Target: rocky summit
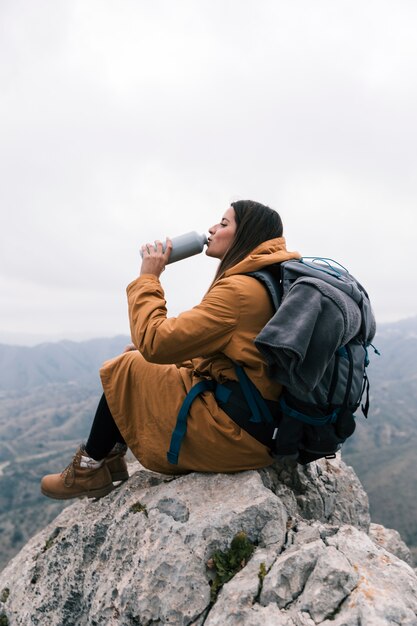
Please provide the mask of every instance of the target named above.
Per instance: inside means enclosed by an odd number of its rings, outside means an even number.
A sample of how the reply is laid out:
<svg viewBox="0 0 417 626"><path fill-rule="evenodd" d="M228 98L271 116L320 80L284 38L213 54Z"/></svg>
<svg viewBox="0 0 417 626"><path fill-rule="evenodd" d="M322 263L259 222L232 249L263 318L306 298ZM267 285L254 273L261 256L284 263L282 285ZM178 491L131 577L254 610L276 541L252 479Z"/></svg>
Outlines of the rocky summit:
<svg viewBox="0 0 417 626"><path fill-rule="evenodd" d="M95 626L157 626L360 626L417 625L417 575L411 566L410 553L396 532L370 523L368 499L353 470L340 459L319 461L306 467L275 464L269 468L230 475L197 473L171 477L147 471L137 463L131 465L132 478L99 501L79 500L67 507L50 525L31 539L0 575L0 625Z"/></svg>

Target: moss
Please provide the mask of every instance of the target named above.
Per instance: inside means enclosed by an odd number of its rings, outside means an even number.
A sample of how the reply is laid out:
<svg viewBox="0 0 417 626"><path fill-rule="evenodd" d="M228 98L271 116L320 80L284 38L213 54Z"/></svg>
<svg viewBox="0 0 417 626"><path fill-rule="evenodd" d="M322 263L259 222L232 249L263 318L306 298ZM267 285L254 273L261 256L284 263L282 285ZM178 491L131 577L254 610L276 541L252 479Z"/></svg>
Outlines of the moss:
<svg viewBox="0 0 417 626"><path fill-rule="evenodd" d="M46 540L45 544L41 550L43 553L47 551L53 544L54 540L51 537Z"/></svg>
<svg viewBox="0 0 417 626"><path fill-rule="evenodd" d="M264 562L261 562L259 569L258 576L261 587L263 583L263 581L267 573L267 570Z"/></svg>
<svg viewBox="0 0 417 626"><path fill-rule="evenodd" d="M245 532L241 531L235 535L228 550L224 551L217 550L208 561L208 567L215 570L216 574L211 586L211 602L214 603L219 591L224 584L233 578L235 574L245 566L252 555L255 548L254 544L249 540Z"/></svg>
<svg viewBox="0 0 417 626"><path fill-rule="evenodd" d="M9 626L9 622L7 617L4 613L0 615L0 626Z"/></svg>
<svg viewBox="0 0 417 626"><path fill-rule="evenodd" d="M50 537L45 541L45 544L41 550L42 553L46 552L53 544L61 529L60 527L56 527Z"/></svg>
<svg viewBox="0 0 417 626"><path fill-rule="evenodd" d="M263 587L263 583L268 571L264 562L261 562L259 567L258 576L258 591L256 596L254 600L255 603L259 602Z"/></svg>
<svg viewBox="0 0 417 626"><path fill-rule="evenodd" d="M146 505L144 505L139 501L135 503L130 507L130 511L134 513L144 513L145 516L148 517L148 513L147 510Z"/></svg>
<svg viewBox="0 0 417 626"><path fill-rule="evenodd" d="M1 593L0 596L0 602L5 603L7 600L10 594L10 590L8 588L4 588Z"/></svg>

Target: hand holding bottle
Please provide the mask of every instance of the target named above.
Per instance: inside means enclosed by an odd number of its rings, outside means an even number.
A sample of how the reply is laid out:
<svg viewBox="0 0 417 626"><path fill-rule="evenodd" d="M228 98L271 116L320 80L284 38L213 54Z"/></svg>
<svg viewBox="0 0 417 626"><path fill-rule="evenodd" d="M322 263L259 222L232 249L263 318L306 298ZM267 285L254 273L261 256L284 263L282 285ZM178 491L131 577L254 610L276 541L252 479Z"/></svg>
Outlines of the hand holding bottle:
<svg viewBox="0 0 417 626"><path fill-rule="evenodd" d="M140 275L147 274L152 274L159 278L169 260L172 248L172 242L168 237L165 244L158 240L155 241L154 244L150 243L144 244L141 248L142 262L140 271Z"/></svg>
<svg viewBox="0 0 417 626"><path fill-rule="evenodd" d="M146 273L153 273L159 277L166 265L189 257L201 253L207 243L207 236L204 234L200 234L195 231L189 232L171 239L167 238L167 243L163 243L156 241L152 244L143 245L141 249L141 254L143 258L155 258L161 255L165 260L164 266L158 273L155 271L144 271L142 262L141 274ZM158 269L159 265L155 262L146 262L145 269L149 270L153 268ZM170 252L167 257L165 254L168 249L170 245Z"/></svg>

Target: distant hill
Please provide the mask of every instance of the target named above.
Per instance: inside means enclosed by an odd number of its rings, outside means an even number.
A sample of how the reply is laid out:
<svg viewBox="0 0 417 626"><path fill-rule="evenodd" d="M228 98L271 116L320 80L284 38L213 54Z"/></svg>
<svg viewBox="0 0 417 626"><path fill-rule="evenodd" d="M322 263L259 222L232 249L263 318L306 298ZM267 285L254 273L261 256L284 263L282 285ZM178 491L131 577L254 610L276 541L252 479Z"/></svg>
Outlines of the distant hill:
<svg viewBox="0 0 417 626"><path fill-rule="evenodd" d="M343 458L354 467L368 494L370 501L371 514L374 521L399 530L403 538L413 549L414 555L417 560L417 473L415 460L417 453L417 316L397 323L381 325L373 342L380 352L381 356L374 355L370 350L371 363L368 369L371 386L371 411L367 421L358 410L357 433L344 445Z"/></svg>
<svg viewBox="0 0 417 626"><path fill-rule="evenodd" d="M97 339L82 342L62 341L55 343L44 343L31 347L0 344L0 391L26 390L52 383L80 382L84 384L94 384L98 376L98 370L103 361L119 354L130 341L128 336L118 336L113 338Z"/></svg>
<svg viewBox="0 0 417 626"><path fill-rule="evenodd" d="M104 361L120 353L130 341L129 337L119 336L114 338L98 339L82 342L63 341L56 343L46 343L31 347L0 345L0 569L37 530L53 519L67 504L49 500L40 495L39 482L42 475L61 470L70 461L77 446L88 435L98 399L102 393L98 371Z"/></svg>
<svg viewBox="0 0 417 626"><path fill-rule="evenodd" d="M8 394L4 392L0 402L0 569L42 525L52 520L67 504L45 499L40 493L39 482L42 475L62 470L71 459L78 444L86 438L97 403L100 391L97 383L93 386L82 386L76 383L50 384L21 392L13 391Z"/></svg>
<svg viewBox="0 0 417 626"><path fill-rule="evenodd" d="M119 337L79 342L66 341L42 344L31 348L16 346L0 345L0 568L16 553L26 540L55 516L67 504L51 502L39 494L39 482L42 474L60 470L69 462L79 442L87 436L100 392L98 369L103 361L120 353L129 341L129 337ZM417 317L396 323L380 325L374 341L382 356L370 354L371 410L367 421L358 413L357 431L343 449L343 459L353 466L369 495L373 520L398 530L414 552L417 562L417 475L415 461L417 450Z"/></svg>

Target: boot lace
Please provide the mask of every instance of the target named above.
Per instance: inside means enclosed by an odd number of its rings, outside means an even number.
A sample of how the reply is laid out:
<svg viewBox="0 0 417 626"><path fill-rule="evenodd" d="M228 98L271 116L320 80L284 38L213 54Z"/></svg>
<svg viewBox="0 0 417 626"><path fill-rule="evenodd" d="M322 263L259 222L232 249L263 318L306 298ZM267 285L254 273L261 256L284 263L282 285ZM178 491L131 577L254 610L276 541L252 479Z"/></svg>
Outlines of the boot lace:
<svg viewBox="0 0 417 626"><path fill-rule="evenodd" d="M61 477L63 478L64 484L66 487L70 487L73 485L75 477L75 464L80 465L80 458L82 452L80 448L75 454L72 460L68 465L61 473Z"/></svg>

